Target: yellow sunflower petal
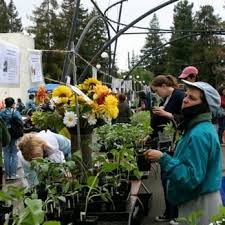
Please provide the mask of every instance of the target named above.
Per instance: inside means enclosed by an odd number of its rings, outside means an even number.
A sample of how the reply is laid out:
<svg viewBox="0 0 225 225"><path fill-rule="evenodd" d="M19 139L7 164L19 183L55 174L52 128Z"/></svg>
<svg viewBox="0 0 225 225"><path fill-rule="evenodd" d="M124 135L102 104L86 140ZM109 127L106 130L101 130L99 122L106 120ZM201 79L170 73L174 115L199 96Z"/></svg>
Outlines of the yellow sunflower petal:
<svg viewBox="0 0 225 225"><path fill-rule="evenodd" d="M72 90L68 87L64 85L61 85L57 87L53 90L52 95L52 97L58 97L60 103L67 103L73 95L73 94Z"/></svg>
<svg viewBox="0 0 225 225"><path fill-rule="evenodd" d="M105 98L104 107L104 108L106 116L107 116L114 119L117 117L119 112L118 107L118 100L115 96L111 95L109 95Z"/></svg>

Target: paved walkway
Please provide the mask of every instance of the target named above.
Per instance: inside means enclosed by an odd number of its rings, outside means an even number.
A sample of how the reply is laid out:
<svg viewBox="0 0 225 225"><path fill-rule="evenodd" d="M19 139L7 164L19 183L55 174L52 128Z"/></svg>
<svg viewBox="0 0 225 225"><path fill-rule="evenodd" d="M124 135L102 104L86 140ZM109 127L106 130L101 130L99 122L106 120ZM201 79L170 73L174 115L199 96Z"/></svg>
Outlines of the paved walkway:
<svg viewBox="0 0 225 225"><path fill-rule="evenodd" d="M165 205L164 202L164 196L161 183L160 174L160 169L158 164L156 164L152 167L155 168L151 170L150 174L148 179L144 181L144 182L149 189L153 194L153 198L151 207L149 210L148 214L143 220L142 225L165 225L169 223L167 221L166 223L160 222L155 222L154 219L156 216L161 215L163 214Z"/></svg>

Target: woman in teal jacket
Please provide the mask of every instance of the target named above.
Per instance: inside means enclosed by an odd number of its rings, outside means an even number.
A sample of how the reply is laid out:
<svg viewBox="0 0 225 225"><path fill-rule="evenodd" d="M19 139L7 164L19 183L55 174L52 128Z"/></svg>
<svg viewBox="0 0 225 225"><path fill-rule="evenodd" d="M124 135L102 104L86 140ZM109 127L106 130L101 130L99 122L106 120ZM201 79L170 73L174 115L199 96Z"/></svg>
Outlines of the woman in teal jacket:
<svg viewBox="0 0 225 225"><path fill-rule="evenodd" d="M166 171L168 180L168 200L172 203L170 204L178 205L179 217L187 217L193 212L202 211L202 216L199 218L198 225L206 225L210 223L211 217L219 212L219 207L222 203L219 191L221 185L222 169L222 155L221 148L216 130L211 122L212 116L211 112L216 111L220 104L220 97L217 91L211 86L204 82L198 82L192 83L187 81L183 81L187 86L186 96L183 101L182 107L182 111L184 118L183 128L184 132L182 137L178 143L173 157L170 157L167 153L163 153L157 150L148 150L145 154L146 158L153 161L159 161L162 168Z"/></svg>

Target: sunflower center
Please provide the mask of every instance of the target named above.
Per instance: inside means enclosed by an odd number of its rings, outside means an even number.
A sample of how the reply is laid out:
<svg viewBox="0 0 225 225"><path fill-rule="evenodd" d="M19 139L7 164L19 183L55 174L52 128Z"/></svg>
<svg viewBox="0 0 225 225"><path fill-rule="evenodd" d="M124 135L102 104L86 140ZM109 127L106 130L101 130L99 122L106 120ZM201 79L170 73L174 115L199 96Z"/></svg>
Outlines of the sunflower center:
<svg viewBox="0 0 225 225"><path fill-rule="evenodd" d="M62 97L67 97L66 94L62 93L62 95L61 93L59 97L64 98Z"/></svg>

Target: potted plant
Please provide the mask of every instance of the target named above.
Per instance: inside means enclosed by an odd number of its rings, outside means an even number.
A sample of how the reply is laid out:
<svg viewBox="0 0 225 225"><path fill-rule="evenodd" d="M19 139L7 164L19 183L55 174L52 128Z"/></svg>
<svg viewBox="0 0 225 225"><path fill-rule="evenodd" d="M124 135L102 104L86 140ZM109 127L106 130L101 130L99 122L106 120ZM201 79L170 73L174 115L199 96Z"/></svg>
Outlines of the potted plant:
<svg viewBox="0 0 225 225"><path fill-rule="evenodd" d="M42 199L44 203L43 206L45 210L47 218L57 220L63 221L64 216L68 222L72 222L75 209L78 208L78 193L80 186L79 180L71 174L78 174L78 169L77 169L74 161L68 161L64 163L57 163L50 161L47 159L34 159L31 164L31 170L35 172L38 182L37 184L32 187L38 198Z"/></svg>
<svg viewBox="0 0 225 225"><path fill-rule="evenodd" d="M111 149L115 149L119 150L124 148L128 149L132 149L131 155L134 155L138 164L140 171L145 171L150 169L150 165L144 158L143 152L144 150L143 143L143 139L152 131L149 124L150 118L149 112L139 112L134 114L131 118L131 124L126 124L120 123L122 124L106 125L102 126L95 129L97 140L97 145L95 142L93 145L93 149L102 151L104 149L105 152L110 152Z"/></svg>
<svg viewBox="0 0 225 225"><path fill-rule="evenodd" d="M26 194L28 192L24 189L19 188L15 186L10 186L3 188L0 192L0 201L6 202L10 201L11 202L18 202L22 205L15 210L14 211L12 215L12 212L4 222L5 225L12 224L18 225L23 224L38 225L36 224L51 225L60 225L60 223L56 221L50 221L44 222L45 220L45 213L43 209L43 204L42 200L38 199L35 199L35 195L31 195L29 198Z"/></svg>
<svg viewBox="0 0 225 225"><path fill-rule="evenodd" d="M91 216L87 214L88 212L90 203L95 200L100 198L102 200L106 202L111 201L111 198L108 190L104 186L99 185L99 177L100 177L102 173L109 171L109 168L106 169L102 167L98 170L94 170L94 174L89 175L86 179L86 181L81 187L81 191L83 191L82 196L83 202L81 202L80 213L80 218L76 220L77 224L81 225L92 224L94 225L97 224L98 217L94 216Z"/></svg>

